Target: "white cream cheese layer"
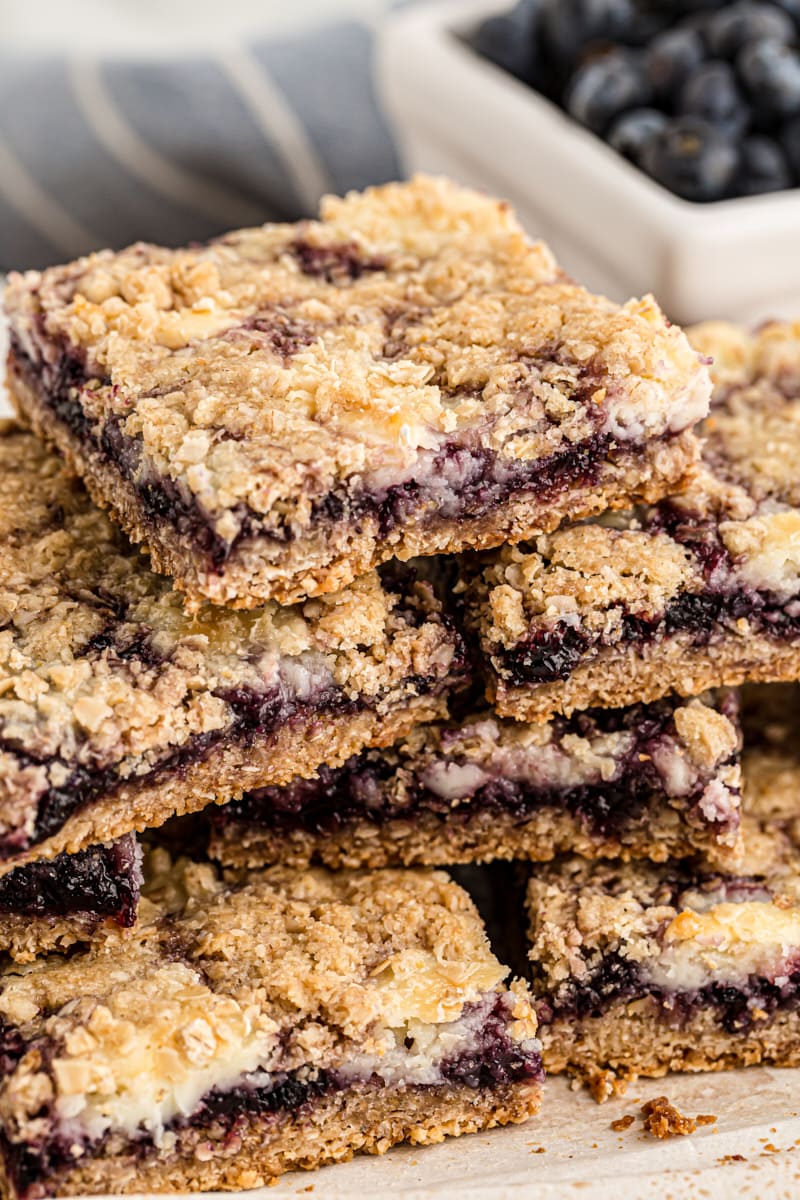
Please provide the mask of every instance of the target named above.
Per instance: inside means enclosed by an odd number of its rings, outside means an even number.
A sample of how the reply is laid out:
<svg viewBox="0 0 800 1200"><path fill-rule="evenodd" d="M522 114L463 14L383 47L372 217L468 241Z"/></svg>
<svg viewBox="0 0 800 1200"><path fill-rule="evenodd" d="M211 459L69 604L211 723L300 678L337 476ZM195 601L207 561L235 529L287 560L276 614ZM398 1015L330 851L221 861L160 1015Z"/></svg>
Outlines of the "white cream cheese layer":
<svg viewBox="0 0 800 1200"><path fill-rule="evenodd" d="M140 928L141 945L137 969L133 971L124 937L81 963L82 998L60 1005L53 1034L58 1050L53 1061L54 1109L65 1130L77 1140L98 1138L111 1128L132 1137L147 1132L159 1145L171 1120L194 1113L205 1095L213 1091L226 1092L259 1071L259 1086L265 1086L270 1073L287 1071L285 1030L262 1008L257 990L237 996L214 990L190 963L163 959L157 942L151 946L146 926ZM297 1017L299 1060L291 1065L333 1069L356 1078L379 1074L389 1083L401 1080L422 1084L436 1081L442 1058L475 1045L478 1029L505 973L484 940L465 956L463 946L454 945L451 953L437 955L422 947L402 949L382 960L366 980L353 979L351 993L370 1015L364 1053L348 1059L348 1042L315 1011ZM0 997L0 1015L22 1024L34 1018L39 1006L52 1003L44 993L31 1003L31 978L57 996L59 969L30 964L7 979ZM508 1007L517 1041L536 1030L527 1000L514 996ZM315 1045L314 1028L328 1049L320 1059L305 1059L304 1040ZM73 969L65 959L60 973Z"/></svg>
<svg viewBox="0 0 800 1200"><path fill-rule="evenodd" d="M655 985L672 990L687 991L699 989L715 982L742 985L752 974L779 985L786 980L789 960L800 955L800 909L781 907L771 900L751 900L740 903L720 902L701 912L687 908L670 921L664 933L662 952L658 958L643 964L648 980Z"/></svg>

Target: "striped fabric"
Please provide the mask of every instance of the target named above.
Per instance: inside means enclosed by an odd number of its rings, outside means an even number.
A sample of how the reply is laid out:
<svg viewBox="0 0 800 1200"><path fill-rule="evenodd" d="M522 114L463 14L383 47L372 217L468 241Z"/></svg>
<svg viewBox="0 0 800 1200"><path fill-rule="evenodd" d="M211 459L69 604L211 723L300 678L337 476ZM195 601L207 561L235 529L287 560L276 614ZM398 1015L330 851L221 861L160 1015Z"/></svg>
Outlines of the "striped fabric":
<svg viewBox="0 0 800 1200"><path fill-rule="evenodd" d="M0 54L0 270L44 266L104 245L119 247L138 239L174 244L203 239L238 225L297 218L314 212L320 195L397 177L400 171L391 134L377 103L372 77L372 30L354 19L296 33L222 48L217 53L175 60L129 61Z"/></svg>

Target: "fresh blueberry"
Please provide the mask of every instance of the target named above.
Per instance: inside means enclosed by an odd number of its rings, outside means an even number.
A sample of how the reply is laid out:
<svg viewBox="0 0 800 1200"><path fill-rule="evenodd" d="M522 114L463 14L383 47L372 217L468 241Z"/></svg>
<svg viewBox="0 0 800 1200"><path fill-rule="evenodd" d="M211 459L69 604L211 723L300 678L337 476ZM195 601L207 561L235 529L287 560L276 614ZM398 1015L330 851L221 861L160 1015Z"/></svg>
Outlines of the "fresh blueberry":
<svg viewBox="0 0 800 1200"><path fill-rule="evenodd" d="M738 0L738 2L725 7L711 18L706 27L706 36L712 55L721 58L734 58L745 45L758 39L767 37L784 42L791 42L796 34L794 23L788 14L771 3L757 3L752 0Z"/></svg>
<svg viewBox="0 0 800 1200"><path fill-rule="evenodd" d="M774 139L763 136L754 135L743 140L740 149L741 160L737 181L737 193L743 195L752 195L783 190L792 186L792 175L786 155L781 147Z"/></svg>
<svg viewBox="0 0 800 1200"><path fill-rule="evenodd" d="M736 59L737 70L750 95L754 105L762 117L785 117L800 112L800 53L795 49L775 39L760 39L745 47Z"/></svg>
<svg viewBox="0 0 800 1200"><path fill-rule="evenodd" d="M703 118L727 134L734 136L740 136L749 123L750 113L744 96L737 82L736 75L730 64L720 61L711 61L701 65L686 80L679 95L678 108L681 114Z"/></svg>
<svg viewBox="0 0 800 1200"><path fill-rule="evenodd" d="M652 108L638 108L629 111L618 117L612 125L607 136L609 145L632 162L639 164L645 146L657 132L663 129L668 119L662 112Z"/></svg>
<svg viewBox="0 0 800 1200"><path fill-rule="evenodd" d="M654 38L644 53L645 72L656 96L666 102L675 98L679 89L686 79L705 59L705 46L702 38L696 30L677 27Z"/></svg>
<svg viewBox="0 0 800 1200"><path fill-rule="evenodd" d="M479 25L471 40L472 47L484 57L523 81L532 82L535 78L538 40L535 29L538 0L520 0L512 11L488 18Z"/></svg>
<svg viewBox="0 0 800 1200"><path fill-rule="evenodd" d="M626 110L647 104L650 97L650 90L640 65L630 55L614 52L585 63L575 72L569 85L565 99L566 110L578 121L599 134L603 134L615 117Z"/></svg>
<svg viewBox="0 0 800 1200"><path fill-rule="evenodd" d="M543 47L562 64L574 63L586 46L594 42L617 42L624 39L627 30L635 16L632 0L542 0L540 19L540 28Z"/></svg>
<svg viewBox="0 0 800 1200"><path fill-rule="evenodd" d="M789 120L783 127L781 133L781 143L796 182L800 185L800 117L796 117Z"/></svg>
<svg viewBox="0 0 800 1200"><path fill-rule="evenodd" d="M662 130L656 133L642 150L642 166L654 179L679 196L691 201L704 202L719 200L730 194L737 170L739 157L735 146L729 137L705 120L691 115L670 119Z"/></svg>

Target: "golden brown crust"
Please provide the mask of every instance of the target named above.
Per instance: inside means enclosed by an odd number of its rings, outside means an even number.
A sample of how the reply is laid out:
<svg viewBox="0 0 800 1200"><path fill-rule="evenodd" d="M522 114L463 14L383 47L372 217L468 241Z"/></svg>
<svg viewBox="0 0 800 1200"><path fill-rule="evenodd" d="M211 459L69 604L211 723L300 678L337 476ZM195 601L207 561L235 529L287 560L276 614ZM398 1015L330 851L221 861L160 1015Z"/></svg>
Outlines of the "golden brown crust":
<svg viewBox="0 0 800 1200"><path fill-rule="evenodd" d="M436 457L452 447L476 447L510 466L552 459L566 449L604 439L598 461L615 445L640 445L686 431L706 412L711 382L681 330L667 324L652 298L617 306L565 280L545 247L528 242L507 206L441 180L421 178L323 202L321 221L238 231L202 247L173 251L138 244L117 254L101 252L59 269L13 277L5 298L20 356L38 366L63 350L86 366L91 381L73 397L86 419L87 438L132 438L141 456L126 469L136 483L167 480L207 514L210 527L230 553L216 575L197 545L158 547L167 524L143 519L140 503L94 476L94 488L133 536L143 536L193 599L251 605L271 596L286 600L342 586L360 570L391 557L437 552L457 542L455 521L436 534L436 510L459 497L461 480L447 481L448 466ZM423 489L420 509L400 521L387 537L373 513L357 514L366 532L355 541L313 535L315 507L330 497L374 496L412 480ZM533 502L535 529L595 509L586 487L559 514ZM609 471L601 484L616 504L623 499L624 480ZM256 517L258 546L239 540L245 511ZM674 478L660 480L662 495Z"/></svg>
<svg viewBox="0 0 800 1200"><path fill-rule="evenodd" d="M796 940L800 946L800 855L793 828L745 817L741 855L722 864L701 857L688 863L610 862L592 863L573 856L537 869L529 878L527 898L531 961L534 965L537 994L551 999L571 990L571 981L584 986L611 955L636 966L641 988L694 991L714 980L740 984L766 966L781 962Z"/></svg>
<svg viewBox="0 0 800 1200"><path fill-rule="evenodd" d="M113 515L130 537L147 551L155 570L173 577L175 587L186 594L187 608L198 608L200 594L231 608L252 608L267 594L284 605L339 589L389 556L379 552L374 523L367 518L352 525L319 529L281 549L280 561L267 561L259 543L228 559L224 577L201 570L186 541L171 522L160 523L156 537L131 484L114 469L103 456L73 435L19 374L10 358L8 370L9 393L19 416L41 437L53 442L83 481L97 506L109 508L109 496L113 496ZM409 523L400 540L390 540L392 555L402 560L420 556L490 549L507 542L516 543L578 516L587 517L620 507L635 498L649 504L687 483L698 459L698 442L692 433L683 433L664 444L656 443L627 452L621 449L598 465L597 478L587 487L576 486L543 503L525 494L511 497L501 509L484 516L449 520L438 512L420 527Z"/></svg>
<svg viewBox="0 0 800 1200"><path fill-rule="evenodd" d="M546 1072L553 1075L566 1072L587 1085L598 1103L625 1090L626 1085L639 1077L659 1078L671 1071L690 1072L713 1071L758 1065L792 1067L800 1065L800 1021L796 1012L780 1011L746 1031L729 1034L720 1025L715 1011L701 1008L675 1026L665 1019L658 1005L648 997L626 1004L619 1004L599 1018L563 1019L539 1027Z"/></svg>
<svg viewBox="0 0 800 1200"><path fill-rule="evenodd" d="M330 1163L347 1161L357 1154L383 1154L400 1141L420 1145L437 1144L445 1139L505 1125L525 1122L540 1109L542 1085L535 1083L502 1084L489 1089L472 1089L464 1086L393 1088L357 1086L315 1102L305 1113L278 1118L264 1128L254 1121L232 1139L214 1130L199 1130L187 1142L185 1159L165 1154L152 1163L133 1157L97 1157L61 1176L57 1182L58 1195L152 1193L250 1189L265 1186L288 1170L311 1169ZM4 1175L0 1160L0 1195L14 1200L15 1192Z"/></svg>
<svg viewBox="0 0 800 1200"><path fill-rule="evenodd" d="M678 812L661 801L643 809L640 823L624 830L621 837L593 835L578 818L548 808L527 819L486 810L450 821L428 814L419 814L410 820L396 819L379 823L353 819L341 829L318 834L298 830L277 834L242 823L233 823L227 833L224 827L212 836L209 849L211 856L226 865L255 867L275 862L300 867L316 862L332 868L406 866L484 863L499 859L546 862L563 853L577 853L589 858L646 858L658 862L690 856L700 851L712 852L722 861L739 853L739 841L732 836L728 845L720 844L712 829L693 828Z"/></svg>
<svg viewBox="0 0 800 1200"><path fill-rule="evenodd" d="M75 944L86 944L96 939L100 941L117 925L112 919L97 918L87 914L79 914L62 917L40 917L0 912L0 956L7 955L17 963L31 962L40 956L53 952L62 953Z"/></svg>
<svg viewBox="0 0 800 1200"><path fill-rule="evenodd" d="M244 1040L263 1033L266 1062L281 1060L284 1068L340 1066L345 1051L380 1052L386 1029L397 1017L442 1023L459 1017L467 1005L495 988L507 972L493 956L478 914L467 894L440 871L345 872L272 870L221 875L211 864L172 859L162 848L150 853L138 924L129 931L110 931L104 944L68 958L52 958L0 975L0 1010L5 1020L23 1025L28 1038L53 1037L60 1048L53 1084L63 1094L72 1094L78 1084L100 1100L139 1078L135 1070L165 1072L162 1078L184 1081L187 1070L225 1057L213 1038L199 1048L191 1035L199 1013L233 1054ZM50 1072L50 1065L36 1055L16 1068L17 1081L35 1072ZM24 1102L21 1092L12 1087L4 1093L5 1106ZM152 1057L153 1047L172 1047L172 1058ZM103 1079L94 1071L104 1055L107 1061ZM519 1016L531 1016L523 991ZM77 1036L87 1028L93 1037Z"/></svg>
<svg viewBox="0 0 800 1200"><path fill-rule="evenodd" d="M748 682L774 682L797 679L800 674L800 646L776 640L757 631L743 618L735 632L729 629L721 640L700 648L693 645L688 637L675 637L661 642L650 656L633 647L623 656L611 648L586 665L577 667L565 681L537 685L533 688L511 686L500 680L489 680L486 694L494 703L500 715L520 720L544 722L555 713L569 714L592 706L615 707L641 702L649 703L672 691L681 696L690 697L719 686L735 687Z"/></svg>
<svg viewBox="0 0 800 1200"><path fill-rule="evenodd" d="M712 359L711 372L717 402L727 400L730 391L769 386L774 396L786 396L800 392L800 322L767 321L753 331L725 321L708 321L688 328L686 332L693 346L702 354Z"/></svg>

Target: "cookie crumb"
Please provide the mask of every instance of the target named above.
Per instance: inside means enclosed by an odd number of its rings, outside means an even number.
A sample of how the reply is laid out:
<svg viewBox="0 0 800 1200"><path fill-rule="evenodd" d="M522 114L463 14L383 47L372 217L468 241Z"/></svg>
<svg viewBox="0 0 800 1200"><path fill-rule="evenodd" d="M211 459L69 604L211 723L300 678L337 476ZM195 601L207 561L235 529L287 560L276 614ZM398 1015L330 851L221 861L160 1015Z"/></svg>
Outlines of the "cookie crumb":
<svg viewBox="0 0 800 1200"><path fill-rule="evenodd" d="M673 1136L684 1136L693 1133L697 1128L696 1120L685 1116L673 1105L665 1095L649 1101L642 1106L641 1111L644 1118L644 1130L652 1136L663 1139Z"/></svg>
<svg viewBox="0 0 800 1200"><path fill-rule="evenodd" d="M696 1124L699 1126L705 1126L715 1124L719 1118L714 1114L698 1114L695 1118Z"/></svg>
<svg viewBox="0 0 800 1200"><path fill-rule="evenodd" d="M634 1116L630 1114L627 1114L616 1120L611 1122L610 1128L616 1132L620 1132L626 1130L631 1127L635 1120Z"/></svg>

